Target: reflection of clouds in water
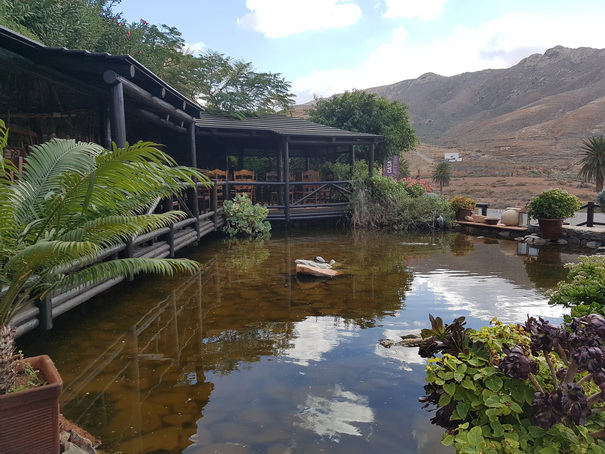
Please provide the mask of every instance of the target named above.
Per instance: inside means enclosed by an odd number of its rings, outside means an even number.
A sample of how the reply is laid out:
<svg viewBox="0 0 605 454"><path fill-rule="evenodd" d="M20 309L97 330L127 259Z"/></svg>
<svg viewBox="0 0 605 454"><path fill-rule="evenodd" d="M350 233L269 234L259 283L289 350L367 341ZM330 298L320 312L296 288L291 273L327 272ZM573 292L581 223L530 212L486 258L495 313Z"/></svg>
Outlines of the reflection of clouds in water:
<svg viewBox="0 0 605 454"><path fill-rule="evenodd" d="M413 296L423 299L429 298L424 294L428 293L434 295L430 299L438 303L441 308L460 313L466 311L473 317L487 321L495 317L504 322L511 323L524 322L528 316L541 316L547 318L561 318L568 310L560 306L549 306L545 297L538 291L520 288L507 280L496 276L485 276L467 275L440 269L438 273L414 275L412 290L408 292L408 299Z"/></svg>
<svg viewBox="0 0 605 454"><path fill-rule="evenodd" d="M316 318L309 318L296 324L295 337L291 344L291 348L284 352L284 356L293 360L293 363L304 366L308 366L311 361L322 361L324 354L334 349L343 339L343 338L357 336L355 332L348 328L342 326L342 321L338 319L327 317L318 317Z"/></svg>
<svg viewBox="0 0 605 454"><path fill-rule="evenodd" d="M339 441L342 435L362 436L362 429L353 424L366 424L374 422L374 414L369 405L369 401L367 397L343 390L338 385L333 389L328 391L331 395L327 397L312 396L308 395L304 405L299 406L301 422L300 427L310 430L323 437L327 437L334 441Z"/></svg>
<svg viewBox="0 0 605 454"><path fill-rule="evenodd" d="M420 357L418 353L418 347L393 346L389 348L386 348L377 342L374 352L377 356L400 363L398 367L399 370L408 371L412 371L411 364L426 364L426 359ZM400 330L384 329L384 338L394 340L395 342L399 342L402 335L414 333L414 334L418 334L418 330Z"/></svg>

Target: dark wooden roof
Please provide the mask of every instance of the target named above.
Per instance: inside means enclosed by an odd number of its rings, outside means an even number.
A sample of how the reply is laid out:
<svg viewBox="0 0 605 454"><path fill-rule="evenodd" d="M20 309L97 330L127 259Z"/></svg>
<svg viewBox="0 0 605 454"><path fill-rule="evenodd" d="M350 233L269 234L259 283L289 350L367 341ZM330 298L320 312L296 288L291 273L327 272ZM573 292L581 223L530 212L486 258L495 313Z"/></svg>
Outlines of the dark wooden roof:
<svg viewBox="0 0 605 454"><path fill-rule="evenodd" d="M316 123L298 118L274 114L242 119L238 119L205 113L202 113L196 123L198 130L207 135L226 136L254 136L258 138L271 136L285 140L292 143L321 142L328 144L368 144L381 140L382 136L372 134L353 132Z"/></svg>
<svg viewBox="0 0 605 454"><path fill-rule="evenodd" d="M106 91L107 85L103 80L103 74L109 70L129 80L154 96L161 98L193 117L198 117L203 108L170 86L134 58L127 55L114 55L102 52L91 52L84 50L74 50L63 48L49 47L4 27L0 26L0 53L9 51L36 64L42 76L53 76L48 73L53 71L64 77L72 77L74 88L79 86L85 89L91 90L98 89Z"/></svg>

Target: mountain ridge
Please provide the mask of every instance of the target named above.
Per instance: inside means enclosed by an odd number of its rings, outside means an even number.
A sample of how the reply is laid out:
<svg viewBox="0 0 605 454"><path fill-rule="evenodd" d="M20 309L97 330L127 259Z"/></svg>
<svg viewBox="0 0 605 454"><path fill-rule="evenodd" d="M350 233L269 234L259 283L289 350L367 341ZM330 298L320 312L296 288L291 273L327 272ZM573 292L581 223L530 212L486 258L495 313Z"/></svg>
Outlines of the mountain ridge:
<svg viewBox="0 0 605 454"><path fill-rule="evenodd" d="M408 105L411 121L421 141L439 146L464 150L479 149L492 152L505 148L516 150L526 148L540 154L549 152L560 153L578 146L586 137L603 133L605 126L605 50L587 47L571 48L556 46L541 53L532 54L510 68L488 69L451 76L443 76L429 72L415 79L404 80L393 84L370 88L363 90Z"/></svg>

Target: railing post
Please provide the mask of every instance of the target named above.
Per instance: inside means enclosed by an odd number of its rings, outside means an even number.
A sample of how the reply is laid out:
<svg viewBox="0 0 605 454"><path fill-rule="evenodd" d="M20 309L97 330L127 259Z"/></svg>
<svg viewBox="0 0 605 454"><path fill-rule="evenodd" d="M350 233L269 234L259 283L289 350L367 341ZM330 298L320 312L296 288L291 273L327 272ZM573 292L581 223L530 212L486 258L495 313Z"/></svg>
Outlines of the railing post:
<svg viewBox="0 0 605 454"><path fill-rule="evenodd" d="M38 317L39 329L43 331L47 331L53 329L52 307L52 303L50 295L47 295L44 299L40 299L37 304L39 311Z"/></svg>
<svg viewBox="0 0 605 454"><path fill-rule="evenodd" d="M174 225L172 224L168 233L167 234L167 241L169 245L169 255L170 257L174 257L175 253L174 234Z"/></svg>
<svg viewBox="0 0 605 454"><path fill-rule="evenodd" d="M211 188L211 198L210 202L211 206L211 210L213 213L213 218L214 230L216 231L218 227L218 216L217 211L218 207L217 182L215 179L215 183Z"/></svg>
<svg viewBox="0 0 605 454"><path fill-rule="evenodd" d="M587 227L593 227L594 223L594 213L595 203L593 202L588 202L587 205L587 221L586 223Z"/></svg>

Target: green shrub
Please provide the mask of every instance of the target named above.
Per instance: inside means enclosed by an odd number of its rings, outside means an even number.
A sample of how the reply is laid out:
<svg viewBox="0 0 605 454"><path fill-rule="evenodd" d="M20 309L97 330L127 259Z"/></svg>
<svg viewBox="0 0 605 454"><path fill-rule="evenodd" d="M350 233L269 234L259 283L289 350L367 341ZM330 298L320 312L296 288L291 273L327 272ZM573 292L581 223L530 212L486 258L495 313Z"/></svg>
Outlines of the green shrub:
<svg viewBox="0 0 605 454"><path fill-rule="evenodd" d="M223 230L231 237L241 235L255 237L262 237L268 235L271 229L270 223L266 219L268 212L267 208L257 204L254 206L246 194L237 194L234 199L225 201L223 205L223 210L226 217L226 225Z"/></svg>
<svg viewBox="0 0 605 454"><path fill-rule="evenodd" d="M427 229L441 228L452 224L454 213L447 200L434 193L426 193L415 196L410 195L408 181L398 182L389 177L376 176L358 182L354 186L351 201L351 222L356 227L373 227L390 228L398 230Z"/></svg>
<svg viewBox="0 0 605 454"><path fill-rule="evenodd" d="M603 394L600 388L605 381L605 318L593 314L558 327L540 319L530 318L525 326L504 324L497 321L490 326L477 331L464 328L464 317L457 318L451 325L444 325L441 319L431 317L432 329L422 330L421 356L430 357L426 370L426 395L420 399L428 406L438 408L430 421L446 429L441 443L455 447L458 453L605 453L604 431Z"/></svg>
<svg viewBox="0 0 605 454"><path fill-rule="evenodd" d="M549 304L560 304L571 308L571 317L580 317L592 313L605 314L605 256L581 256L578 263L565 265L569 272L566 279L558 283L556 288L550 292Z"/></svg>
<svg viewBox="0 0 605 454"><path fill-rule="evenodd" d="M532 199L527 206L528 212L528 216L533 219L547 218L548 219L563 219L572 217L575 213L580 208L581 204L577 197L562 189L555 188L544 191Z"/></svg>

